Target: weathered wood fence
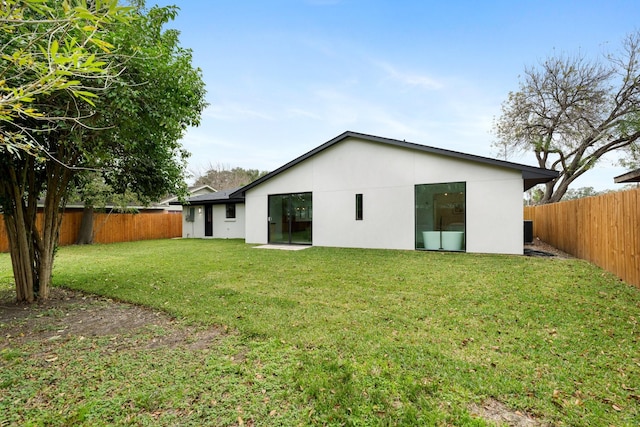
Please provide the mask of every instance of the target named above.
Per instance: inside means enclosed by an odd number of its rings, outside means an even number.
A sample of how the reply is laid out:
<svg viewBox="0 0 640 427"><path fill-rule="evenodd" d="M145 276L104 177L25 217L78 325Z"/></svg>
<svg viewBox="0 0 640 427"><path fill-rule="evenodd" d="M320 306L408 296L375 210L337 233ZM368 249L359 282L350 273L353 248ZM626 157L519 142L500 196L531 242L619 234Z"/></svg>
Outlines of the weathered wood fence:
<svg viewBox="0 0 640 427"><path fill-rule="evenodd" d="M110 243L154 239L181 237L182 233L182 214L164 213L145 213L131 214L121 213L94 213L93 220L94 243ZM60 233L59 244L61 246L74 244L77 240L83 212L64 212ZM9 252L9 246L4 221L0 214L0 252Z"/></svg>
<svg viewBox="0 0 640 427"><path fill-rule="evenodd" d="M542 240L572 255L593 263L613 273L628 283L640 288L640 188L540 206L528 206L524 208L524 220L533 220L533 234Z"/></svg>

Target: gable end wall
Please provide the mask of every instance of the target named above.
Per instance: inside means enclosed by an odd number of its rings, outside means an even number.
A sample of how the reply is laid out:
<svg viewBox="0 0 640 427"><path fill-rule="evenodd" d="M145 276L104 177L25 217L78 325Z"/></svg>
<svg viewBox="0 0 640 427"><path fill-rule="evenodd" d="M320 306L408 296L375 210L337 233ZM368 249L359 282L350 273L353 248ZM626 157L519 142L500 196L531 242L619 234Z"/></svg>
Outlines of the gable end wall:
<svg viewBox="0 0 640 427"><path fill-rule="evenodd" d="M304 192L313 192L313 245L321 246L402 249L414 249L415 224L414 185L419 184L454 182L466 182L467 195L466 206L466 230L467 252L521 254L523 249L522 226L523 215L522 204L523 182L519 171L402 148L352 138L348 138L247 191L246 196L246 243L267 243L268 195ZM355 196L362 192L364 200L364 220L355 221Z"/></svg>

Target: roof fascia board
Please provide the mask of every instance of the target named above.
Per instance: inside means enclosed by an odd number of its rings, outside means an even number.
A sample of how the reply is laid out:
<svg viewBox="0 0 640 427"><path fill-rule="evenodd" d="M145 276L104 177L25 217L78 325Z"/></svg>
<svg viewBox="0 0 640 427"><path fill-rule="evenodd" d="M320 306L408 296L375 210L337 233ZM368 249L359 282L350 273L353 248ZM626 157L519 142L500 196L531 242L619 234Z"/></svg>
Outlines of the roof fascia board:
<svg viewBox="0 0 640 427"><path fill-rule="evenodd" d="M614 177L614 183L625 183L640 182L640 169L636 169L638 170L631 171L621 175Z"/></svg>
<svg viewBox="0 0 640 427"><path fill-rule="evenodd" d="M429 146L393 139L359 133L351 131L347 131L342 134L289 162L277 169L255 181L239 189L229 196L239 197L243 196L246 191L274 177L301 162L348 138L352 138L381 143L454 158L487 164L499 167L518 170L522 172L523 180L528 180L532 178L546 182L558 177L559 173L556 171L485 157Z"/></svg>
<svg viewBox="0 0 640 427"><path fill-rule="evenodd" d="M195 206L208 205L224 204L231 203L239 203L244 204L245 202L244 198L230 198L228 199L206 200L198 200L190 201L188 200L182 203L180 202L170 202L170 205Z"/></svg>

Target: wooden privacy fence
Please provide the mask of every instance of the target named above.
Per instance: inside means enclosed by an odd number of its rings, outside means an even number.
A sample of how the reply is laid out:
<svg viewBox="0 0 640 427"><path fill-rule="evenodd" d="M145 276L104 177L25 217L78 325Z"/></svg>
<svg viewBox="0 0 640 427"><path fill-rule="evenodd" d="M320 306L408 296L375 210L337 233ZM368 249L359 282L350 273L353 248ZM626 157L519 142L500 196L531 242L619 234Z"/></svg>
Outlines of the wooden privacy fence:
<svg viewBox="0 0 640 427"><path fill-rule="evenodd" d="M94 243L110 243L154 239L182 237L182 214L168 213L141 213L137 214L117 213L94 213L93 222ZM82 212L65 212L63 218L60 231L59 246L76 244L82 217ZM9 246L4 221L0 214L0 252L9 252Z"/></svg>
<svg viewBox="0 0 640 427"><path fill-rule="evenodd" d="M574 256L591 262L613 273L625 281L640 288L640 188L630 190L546 205L524 207L524 220L533 220L533 234L542 240Z"/></svg>

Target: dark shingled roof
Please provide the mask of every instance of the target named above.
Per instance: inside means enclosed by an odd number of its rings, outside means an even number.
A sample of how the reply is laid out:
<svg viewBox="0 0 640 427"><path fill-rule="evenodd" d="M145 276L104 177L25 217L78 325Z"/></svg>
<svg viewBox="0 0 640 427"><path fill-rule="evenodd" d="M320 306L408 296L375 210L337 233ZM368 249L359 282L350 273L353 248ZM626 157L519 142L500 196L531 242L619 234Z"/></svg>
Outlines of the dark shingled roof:
<svg viewBox="0 0 640 427"><path fill-rule="evenodd" d="M348 138L356 138L362 140L396 146L453 158L481 163L521 171L524 184L523 192L538 184L549 182L559 176L559 172L551 170L505 161L433 147L392 139L347 131L266 175L231 194L232 197L244 197L244 193L248 190L268 180L292 167L338 143Z"/></svg>

